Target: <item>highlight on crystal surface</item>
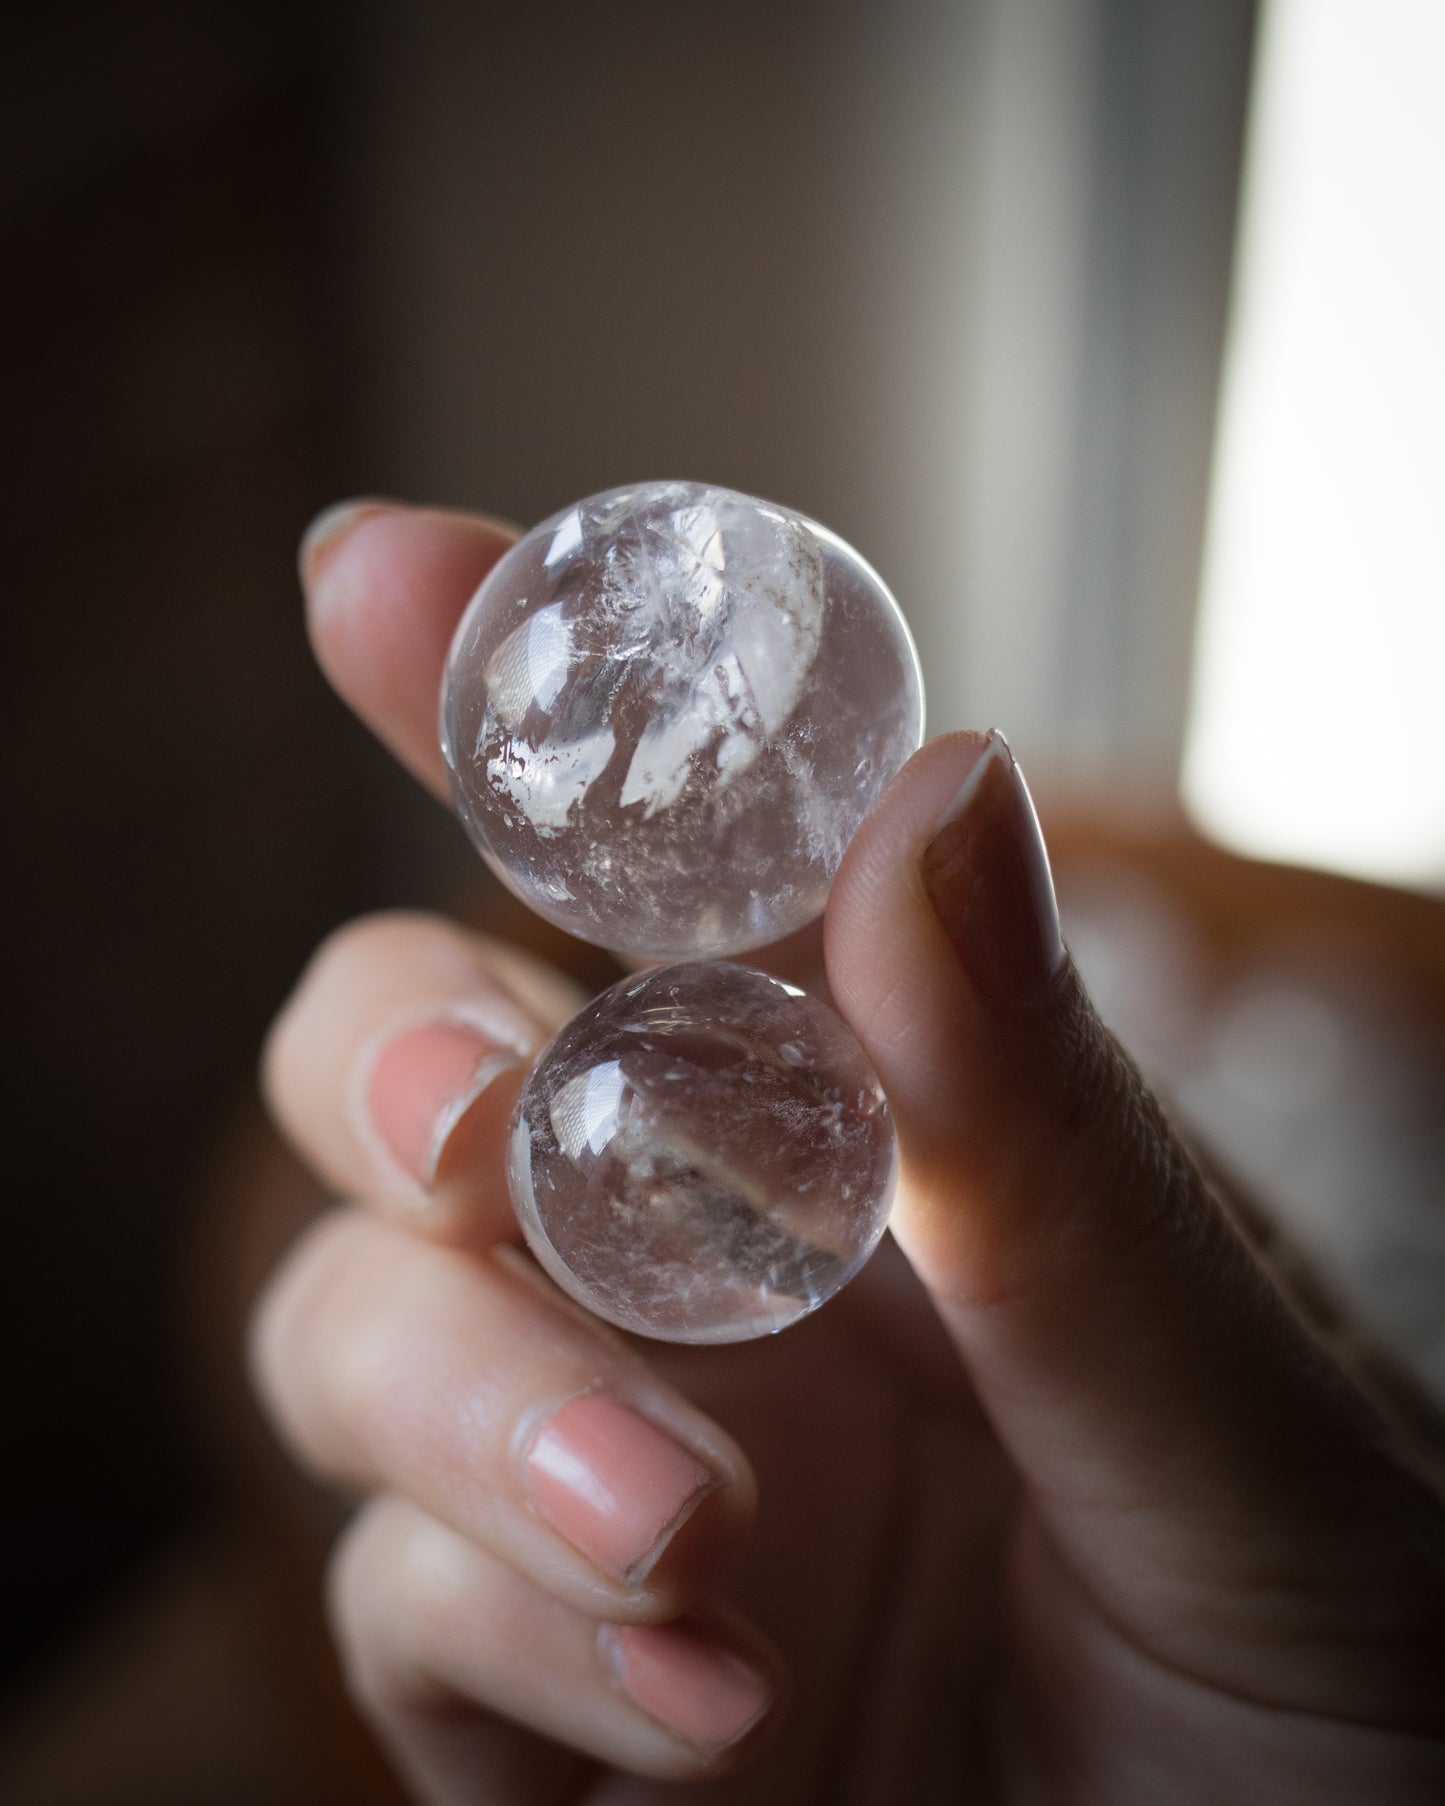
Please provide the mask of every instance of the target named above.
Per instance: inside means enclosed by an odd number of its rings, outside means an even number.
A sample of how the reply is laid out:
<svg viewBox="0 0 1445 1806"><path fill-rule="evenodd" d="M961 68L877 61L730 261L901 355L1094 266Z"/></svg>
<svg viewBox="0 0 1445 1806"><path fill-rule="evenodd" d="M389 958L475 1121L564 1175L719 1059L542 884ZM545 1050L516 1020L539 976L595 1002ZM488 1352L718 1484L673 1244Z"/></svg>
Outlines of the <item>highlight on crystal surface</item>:
<svg viewBox="0 0 1445 1806"><path fill-rule="evenodd" d="M773 1333L814 1310L856 1273L883 1233L895 1183L896 1145L891 1113L866 1056L846 1025L823 1004L769 975L719 961L664 967L620 982L583 1009L543 1051L527 1080L513 1119L508 1168L513 1204L537 1260L566 1291L601 1318L644 1335L683 1342L722 1343Z"/></svg>
<svg viewBox="0 0 1445 1806"><path fill-rule="evenodd" d="M685 482L655 482L607 491L557 514L527 534L493 569L461 621L447 662L441 741L458 813L490 866L534 910L574 935L619 951L675 958L736 952L780 938L818 916L845 846L884 786L922 741L922 689L916 654L898 606L872 568L837 536L796 512L728 490Z"/></svg>

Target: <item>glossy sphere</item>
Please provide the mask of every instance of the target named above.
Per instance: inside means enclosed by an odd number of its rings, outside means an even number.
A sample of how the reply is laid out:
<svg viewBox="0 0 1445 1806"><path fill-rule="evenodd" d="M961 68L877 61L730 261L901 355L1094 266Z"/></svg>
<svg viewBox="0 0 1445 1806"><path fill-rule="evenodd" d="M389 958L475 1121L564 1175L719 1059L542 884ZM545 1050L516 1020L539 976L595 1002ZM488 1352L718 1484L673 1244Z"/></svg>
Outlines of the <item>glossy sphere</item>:
<svg viewBox="0 0 1445 1806"><path fill-rule="evenodd" d="M535 911L578 937L623 952L670 957L728 954L778 939L818 916L846 844L883 787L922 740L922 691L916 655L898 607L874 571L838 537L795 512L724 489L669 481L605 492L550 518L524 537L494 568L462 620L448 658L441 739L459 815L491 867Z"/></svg>
<svg viewBox="0 0 1445 1806"><path fill-rule="evenodd" d="M875 1074L849 1029L825 1006L771 976L724 963L700 962L658 969L613 986L564 1027L539 1058L516 1106L510 1151L510 1187L520 1223L541 1265L577 1300L615 1325L653 1337L695 1343L729 1342L772 1333L808 1314L854 1275L882 1235L895 1182L896 1150L892 1119Z"/></svg>

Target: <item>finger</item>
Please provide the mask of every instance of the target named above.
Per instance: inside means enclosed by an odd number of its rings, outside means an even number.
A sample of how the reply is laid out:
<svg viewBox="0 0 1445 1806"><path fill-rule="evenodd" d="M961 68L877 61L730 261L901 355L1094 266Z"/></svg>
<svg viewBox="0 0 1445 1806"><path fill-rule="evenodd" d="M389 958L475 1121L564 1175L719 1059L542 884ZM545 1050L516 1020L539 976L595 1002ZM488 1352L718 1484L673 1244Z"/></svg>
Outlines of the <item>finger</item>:
<svg viewBox="0 0 1445 1806"><path fill-rule="evenodd" d="M454 1619L474 1602L449 1582L449 1570L458 1568L443 1527L398 1499L375 1499L359 1513L335 1549L327 1574L329 1614L348 1689L416 1796L428 1806L470 1806L482 1800L497 1806L568 1806L578 1798L589 1762L575 1751L499 1715L481 1699L447 1683L440 1644L458 1641ZM474 1637L484 1632L488 1621L480 1616L468 1628Z"/></svg>
<svg viewBox="0 0 1445 1806"><path fill-rule="evenodd" d="M1373 1596L1395 1566L1401 1539L1341 1542L1342 1526L1379 1522L1382 1473L1352 1397L1316 1353L1231 1227L1134 1069L1097 1017L1061 945L1046 855L1024 783L1002 738L959 734L933 742L910 762L853 842L832 891L825 930L832 992L875 1061L899 1120L906 1176L894 1230L941 1306L994 1423L1023 1471L1058 1543L1120 1611L1149 1602L1173 1622L1217 1622L1221 1581L1247 1619L1298 1585L1315 1586L1327 1550L1337 1590ZM1179 1612L1181 1575L1212 1593L1214 1619Z"/></svg>
<svg viewBox="0 0 1445 1806"><path fill-rule="evenodd" d="M380 739L436 794L445 798L449 790L438 743L438 700L442 672L452 635L463 610L489 571L519 535L513 527L480 517L368 501L341 505L318 518L304 539L300 563L308 610L308 626L317 659L333 687Z"/></svg>
<svg viewBox="0 0 1445 1806"><path fill-rule="evenodd" d="M746 1459L719 1427L657 1378L623 1340L565 1300L512 1248L481 1259L430 1244L358 1212L338 1212L313 1230L287 1260L260 1303L252 1342L257 1384L281 1430L303 1461L331 1479L404 1495L559 1598L593 1614L638 1620L667 1617L704 1594L731 1564L751 1529L756 1490Z"/></svg>
<svg viewBox="0 0 1445 1806"><path fill-rule="evenodd" d="M642 1775L682 1780L716 1775L757 1751L776 1722L783 1686L777 1657L741 1619L717 1609L665 1627L609 1625L558 1601L403 1500L381 1500L366 1509L339 1549L332 1572L333 1617L353 1689L392 1747L438 1803L486 1800L517 1806L550 1797L567 1770L516 1731L518 1725L601 1762ZM501 1770L510 1791L482 1786Z"/></svg>
<svg viewBox="0 0 1445 1806"><path fill-rule="evenodd" d="M439 918L399 913L364 918L331 935L313 959L271 1031L263 1061L263 1083L271 1110L297 1148L337 1191L355 1195L394 1220L429 1236L480 1246L516 1233L504 1172L506 1125L530 1056L578 1005L578 996L563 978L516 951Z"/></svg>

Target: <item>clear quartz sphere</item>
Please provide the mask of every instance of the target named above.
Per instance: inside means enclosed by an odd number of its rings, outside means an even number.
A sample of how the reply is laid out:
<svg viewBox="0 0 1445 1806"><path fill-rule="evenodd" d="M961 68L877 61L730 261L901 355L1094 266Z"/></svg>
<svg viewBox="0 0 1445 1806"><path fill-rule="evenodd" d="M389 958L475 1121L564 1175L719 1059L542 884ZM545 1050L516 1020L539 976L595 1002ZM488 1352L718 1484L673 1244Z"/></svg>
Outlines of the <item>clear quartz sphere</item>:
<svg viewBox="0 0 1445 1806"><path fill-rule="evenodd" d="M515 1108L508 1172L515 1209L532 1251L558 1284L593 1313L630 1331L673 1341L721 1344L776 1332L815 1309L857 1272L883 1233L897 1173L896 1138L889 1108L868 1059L847 1026L826 1006L773 976L718 961L663 967L622 981L595 999L558 1033L536 1062Z"/></svg>
<svg viewBox="0 0 1445 1806"><path fill-rule="evenodd" d="M917 656L898 605L872 568L837 536L796 512L725 489L684 482L653 482L599 493L542 522L499 561L468 608L451 647L444 684L441 739L458 814L491 868L536 912L576 936L621 952L679 958L735 953L782 937L818 916L847 843L884 786L921 742L923 699Z"/></svg>

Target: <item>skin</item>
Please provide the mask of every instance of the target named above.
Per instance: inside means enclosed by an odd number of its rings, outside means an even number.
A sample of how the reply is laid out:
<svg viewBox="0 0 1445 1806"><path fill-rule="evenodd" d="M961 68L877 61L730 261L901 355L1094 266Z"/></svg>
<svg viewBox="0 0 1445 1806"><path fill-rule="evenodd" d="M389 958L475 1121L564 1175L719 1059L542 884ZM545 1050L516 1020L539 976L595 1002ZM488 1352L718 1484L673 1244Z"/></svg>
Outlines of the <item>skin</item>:
<svg viewBox="0 0 1445 1806"><path fill-rule="evenodd" d="M339 931L318 953L272 1032L265 1059L266 1094L283 1129L345 1203L304 1237L260 1301L252 1346L257 1385L281 1435L312 1471L367 1495L332 1563L331 1594L338 1645L356 1696L421 1801L519 1806L666 1801L687 1781L707 1800L765 1802L1422 1802L1445 1797L1445 1512L1353 1385L1268 1278L1096 1014L1069 963L1014 998L985 1000L919 882L919 858L986 742L956 734L922 750L854 841L829 903L825 947L831 993L878 1067L899 1122L905 1169L891 1244L831 1306L776 1340L708 1351L629 1343L560 1300L519 1251L501 1180L502 1109L470 1123L428 1192L397 1168L363 1117L357 1073L380 1038L435 1015L502 1011L518 1040L537 1045L578 1003L564 981L509 949L419 914L372 918ZM375 505L309 545L303 559L311 638L337 691L429 789L444 795L434 704L451 628L512 533L484 520ZM528 1504L520 1466L528 1425L567 1396L598 1387L634 1405L703 1457L721 1478L639 1585L605 1576L546 1526ZM701 1750L634 1706L615 1681L598 1627L679 1616L771 1676L776 1703L748 1734L719 1752Z"/></svg>

